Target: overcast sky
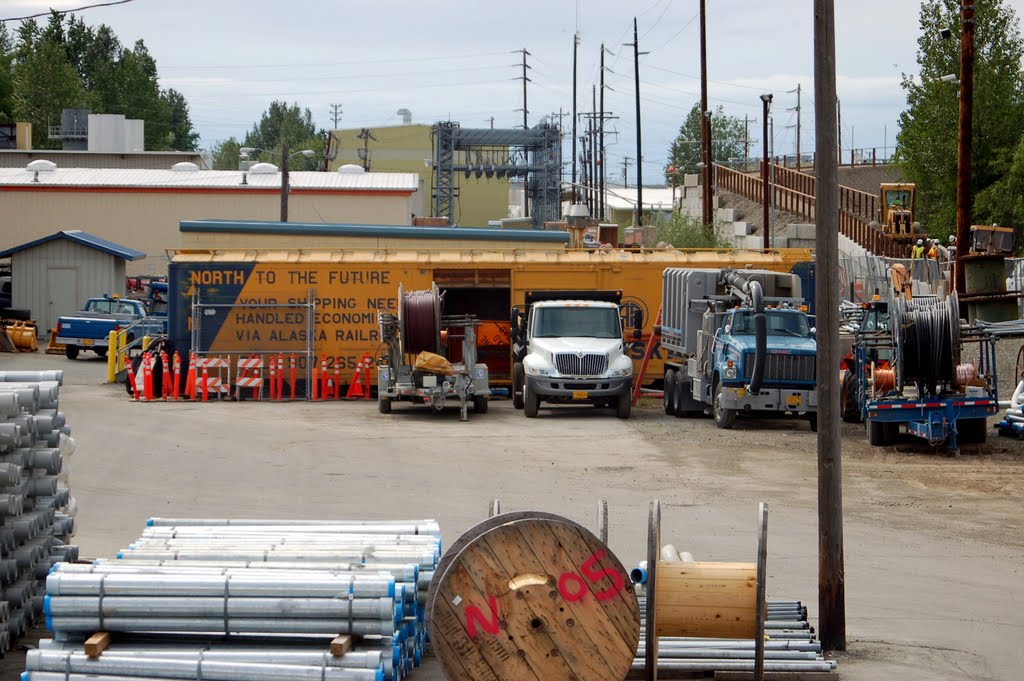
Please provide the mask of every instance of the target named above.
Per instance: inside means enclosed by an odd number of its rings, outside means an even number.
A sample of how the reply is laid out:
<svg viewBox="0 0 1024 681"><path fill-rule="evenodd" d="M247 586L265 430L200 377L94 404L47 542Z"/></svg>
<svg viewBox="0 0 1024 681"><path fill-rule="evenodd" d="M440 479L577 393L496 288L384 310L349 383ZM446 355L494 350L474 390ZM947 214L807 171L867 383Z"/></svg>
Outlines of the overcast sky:
<svg viewBox="0 0 1024 681"><path fill-rule="evenodd" d="M601 43L608 49L605 108L618 117L606 127L619 132L608 139L609 175L620 182L623 158L636 159L632 46L632 19L638 17L640 51L641 111L645 184L661 181L668 148L687 112L699 98L699 0L521 0L515 3L375 0L371 2L327 0L135 0L127 4L83 11L87 24L108 23L127 46L142 38L157 61L162 85L184 92L204 147L231 136L242 137L274 98L310 108L319 127L332 128L330 104L342 104L340 128L399 125L398 108L409 108L417 124L449 119L472 127L513 127L522 122L521 55L513 50L529 50L528 122L572 109L572 34L580 32L578 110L591 110L592 86L598 82ZM813 0L707 0L709 100L730 115L751 118L750 136L760 144L761 92L773 92L774 153L794 153L797 86L803 86L801 149L813 151ZM905 101L899 75L917 72L918 3L911 0L836 0L838 94L841 102L843 147L892 147ZM3 0L0 18L87 5L90 0ZM1024 0L1006 0L1020 14Z"/></svg>

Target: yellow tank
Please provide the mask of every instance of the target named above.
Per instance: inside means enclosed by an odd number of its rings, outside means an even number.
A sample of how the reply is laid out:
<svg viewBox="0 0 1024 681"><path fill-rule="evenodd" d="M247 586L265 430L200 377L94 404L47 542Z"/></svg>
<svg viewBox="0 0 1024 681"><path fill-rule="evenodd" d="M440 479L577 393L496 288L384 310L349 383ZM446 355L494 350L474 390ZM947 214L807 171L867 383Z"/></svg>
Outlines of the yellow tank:
<svg viewBox="0 0 1024 681"><path fill-rule="evenodd" d="M571 290L622 289L624 303L641 311L644 336L629 341L629 351L639 365L660 306L662 271L669 267L715 268L730 267L790 271L795 263L813 260L810 249L780 249L768 252L732 250L608 250L604 251L440 250L180 250L172 253L170 268L169 336L177 349L191 348L191 303L195 294L203 303L273 305L305 301L308 292L313 290L316 302L314 333L316 357L326 356L329 367L339 366L347 383L364 353L376 356L379 344L377 310L396 311L398 284L409 290L428 289L434 281L444 294L444 314L473 314L483 323L479 331L480 360L488 365L492 385L510 384L509 320L512 306L523 303L526 290ZM255 354L293 351L305 334L305 326L286 316L286 308L235 308L203 343L212 352ZM662 375L662 357L659 348L647 370L649 381Z"/></svg>

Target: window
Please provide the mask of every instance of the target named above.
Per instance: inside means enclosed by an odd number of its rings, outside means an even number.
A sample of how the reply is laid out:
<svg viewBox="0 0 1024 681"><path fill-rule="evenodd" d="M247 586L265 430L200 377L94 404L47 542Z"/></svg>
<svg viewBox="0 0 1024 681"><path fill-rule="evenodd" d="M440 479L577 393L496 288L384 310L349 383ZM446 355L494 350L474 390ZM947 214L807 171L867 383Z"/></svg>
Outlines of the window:
<svg viewBox="0 0 1024 681"><path fill-rule="evenodd" d="M586 337L616 339L621 338L620 319L616 308L594 307L547 307L535 309L534 336L542 338L569 337Z"/></svg>
<svg viewBox="0 0 1024 681"><path fill-rule="evenodd" d="M100 313L111 313L111 301L106 299L102 300L93 300L89 302L86 308L86 311Z"/></svg>
<svg viewBox="0 0 1024 681"><path fill-rule="evenodd" d="M810 337L810 331L806 316L796 311L766 310L766 327L768 335L784 335L800 337ZM753 334L755 330L753 312L737 312L732 317L732 335Z"/></svg>

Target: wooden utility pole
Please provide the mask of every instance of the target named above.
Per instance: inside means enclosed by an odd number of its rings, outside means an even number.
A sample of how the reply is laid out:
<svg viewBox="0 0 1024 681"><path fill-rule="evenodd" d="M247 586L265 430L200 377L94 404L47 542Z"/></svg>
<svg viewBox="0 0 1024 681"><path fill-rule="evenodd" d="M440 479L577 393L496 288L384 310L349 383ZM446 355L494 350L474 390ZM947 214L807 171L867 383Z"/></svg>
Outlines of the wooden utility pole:
<svg viewBox="0 0 1024 681"><path fill-rule="evenodd" d="M770 250L770 225L769 214L771 199L771 189L769 181L769 145L768 118L770 106L773 98L773 94L763 94L759 97L762 101L763 117L762 135L763 143L761 170L762 188L762 215L763 247L765 251Z"/></svg>
<svg viewBox="0 0 1024 681"><path fill-rule="evenodd" d="M288 222L288 205L289 183L289 143L282 143L281 181L280 221L281 222Z"/></svg>
<svg viewBox="0 0 1024 681"><path fill-rule="evenodd" d="M957 293L961 295L966 294L963 260L971 252L969 247L971 221L972 133L975 35L974 0L962 0L961 11L960 93L958 131L957 201L956 208L956 247L955 284Z"/></svg>
<svg viewBox="0 0 1024 681"><path fill-rule="evenodd" d="M635 226L642 226L643 198L642 172L643 158L642 153L641 130L640 98L639 53L637 21L634 16L634 39L633 43L634 53L635 106L636 126L636 142L637 192L636 217Z"/></svg>
<svg viewBox="0 0 1024 681"><path fill-rule="evenodd" d="M834 380L835 367L840 365L841 356L838 332L841 321L839 317L838 217L839 201L837 133L837 113L831 106L817 106L815 112L816 166L816 275L815 279L817 342L817 413L819 568L818 581L819 632L823 650L846 650L845 586L839 383ZM814 0L814 28L815 102L824 103L836 101L835 23L834 0Z"/></svg>
<svg viewBox="0 0 1024 681"><path fill-rule="evenodd" d="M604 104L605 86L604 82L605 68L604 58L605 56L605 47L602 42L600 49L600 112L598 142L598 161L599 169L598 180L599 196L597 217L599 222L604 219L605 211L605 200L606 196L605 187L605 160L604 155L605 149L604 134L605 112Z"/></svg>
<svg viewBox="0 0 1024 681"><path fill-rule="evenodd" d="M746 172L749 159L749 116L745 113L744 120L744 172Z"/></svg>
<svg viewBox="0 0 1024 681"><path fill-rule="evenodd" d="M837 96L836 102L837 120L837 145L839 158L841 164L842 156L842 147L841 124L841 103Z"/></svg>
<svg viewBox="0 0 1024 681"><path fill-rule="evenodd" d="M628 169L631 163L631 159L626 155L623 159L623 182L624 188L628 188Z"/></svg>
<svg viewBox="0 0 1024 681"><path fill-rule="evenodd" d="M591 171L592 185L591 190L593 195L591 217L594 217L598 213L599 193L598 170L598 148L597 140L598 136L597 115L597 90L596 85L592 85L592 107L593 115L591 119Z"/></svg>
<svg viewBox="0 0 1024 681"><path fill-rule="evenodd" d="M576 165L577 149L576 145L577 137L577 120L578 116L577 107L577 75L578 49L580 40L578 31L574 36L573 61L573 82L572 137L572 161L571 184L571 205L577 204L577 178Z"/></svg>
<svg viewBox="0 0 1024 681"><path fill-rule="evenodd" d="M705 227L711 224L711 198L710 165L711 161L710 144L710 122L708 116L707 87L706 25L706 0L700 0L699 10L700 32L701 101L701 157L703 165L702 170L702 223Z"/></svg>

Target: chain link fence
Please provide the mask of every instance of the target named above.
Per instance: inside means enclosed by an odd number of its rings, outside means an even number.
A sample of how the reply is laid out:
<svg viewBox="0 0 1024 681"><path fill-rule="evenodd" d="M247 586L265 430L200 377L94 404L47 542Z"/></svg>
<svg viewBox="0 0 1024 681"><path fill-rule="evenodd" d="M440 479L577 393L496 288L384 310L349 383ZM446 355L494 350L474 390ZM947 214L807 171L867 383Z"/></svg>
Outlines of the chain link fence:
<svg viewBox="0 0 1024 681"><path fill-rule="evenodd" d="M195 362L197 384L201 381L203 370L207 373L207 389L212 397L244 399L310 399L312 372L315 361L315 292L310 290L305 302L273 304L261 303L203 303L197 295L193 298L191 324L191 345Z"/></svg>

